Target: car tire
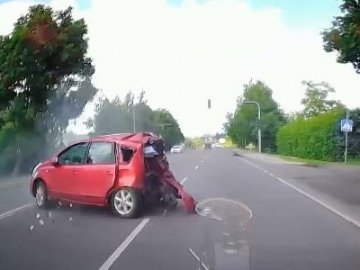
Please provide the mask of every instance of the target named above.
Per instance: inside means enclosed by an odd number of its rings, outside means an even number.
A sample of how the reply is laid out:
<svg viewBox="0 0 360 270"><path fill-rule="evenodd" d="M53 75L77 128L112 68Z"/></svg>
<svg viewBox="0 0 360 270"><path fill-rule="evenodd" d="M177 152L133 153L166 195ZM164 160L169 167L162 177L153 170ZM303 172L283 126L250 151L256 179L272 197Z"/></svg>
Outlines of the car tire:
<svg viewBox="0 0 360 270"><path fill-rule="evenodd" d="M134 218L138 216L140 214L143 207L143 201L140 192L132 188L121 188L112 194L111 199L111 208L113 213L117 216L124 218Z"/></svg>
<svg viewBox="0 0 360 270"><path fill-rule="evenodd" d="M44 209L48 207L49 205L48 194L47 189L45 185L42 181L38 181L36 184L35 195L35 201L37 206Z"/></svg>

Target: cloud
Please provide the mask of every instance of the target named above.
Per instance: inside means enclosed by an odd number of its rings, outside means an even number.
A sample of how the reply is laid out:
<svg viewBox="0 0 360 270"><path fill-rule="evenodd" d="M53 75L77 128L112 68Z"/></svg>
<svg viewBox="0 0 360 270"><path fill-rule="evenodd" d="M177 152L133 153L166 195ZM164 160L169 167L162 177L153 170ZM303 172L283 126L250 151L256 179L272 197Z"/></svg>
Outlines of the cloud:
<svg viewBox="0 0 360 270"><path fill-rule="evenodd" d="M93 0L90 9L79 14L83 15L88 23L90 43L89 53L96 67L94 82L108 97L123 96L129 89L138 92L145 90L150 106L168 108L178 120L186 135L200 135L205 132L219 130L224 122L226 113L234 110L236 97L242 94L242 85L252 79L261 79L273 89L274 97L287 112L301 109L299 102L305 93L301 85L301 80L327 81L337 89L336 97L350 107L359 106L360 94L360 76L356 74L350 65L342 65L336 63L334 54L328 54L323 51L321 38L319 34L322 29L293 29L284 22L282 10L273 8L257 10L250 7L245 1L233 0L214 0L199 4L193 0L185 0L180 6L168 4L166 0L128 0ZM207 98L212 98L212 110L207 109ZM92 112L90 106L83 119ZM4 8L0 5L0 14Z"/></svg>
<svg viewBox="0 0 360 270"><path fill-rule="evenodd" d="M1 3L0 6L0 16L1 20L0 27L0 35L9 34L13 28L13 25L21 15L24 15L28 9L29 5L33 4L35 2L31 1L12 1L10 2Z"/></svg>

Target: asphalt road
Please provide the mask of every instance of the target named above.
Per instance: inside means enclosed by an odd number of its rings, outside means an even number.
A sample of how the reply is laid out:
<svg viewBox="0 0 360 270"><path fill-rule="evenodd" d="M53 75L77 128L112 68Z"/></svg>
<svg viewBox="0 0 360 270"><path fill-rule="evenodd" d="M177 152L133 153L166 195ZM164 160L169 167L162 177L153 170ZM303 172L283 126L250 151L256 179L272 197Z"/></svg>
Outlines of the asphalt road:
<svg viewBox="0 0 360 270"><path fill-rule="evenodd" d="M161 209L155 210L138 219L126 220L114 218L108 209L63 205L47 211L41 211L28 204L32 199L27 192L28 184L21 184L0 189L0 269L197 269L196 259L189 250L194 251L197 255L210 261L216 256L218 269L313 269L320 270L343 269L360 269L360 229L315 201L277 179L278 167L273 166L275 174L269 173L273 165L267 164L267 169L262 170L264 164L244 157L234 156L232 150L214 149L210 151L188 151L182 154L169 156L170 164L179 181L183 181L186 188L198 201L214 197L220 197L239 201L250 208L253 214L246 236L247 242L236 258L232 256L226 257L217 244L209 240L221 234L223 229L205 218L195 215L187 215L179 204L178 209L164 213ZM221 268L221 265L226 265L227 259L229 268ZM17 211L11 210L26 205Z"/></svg>

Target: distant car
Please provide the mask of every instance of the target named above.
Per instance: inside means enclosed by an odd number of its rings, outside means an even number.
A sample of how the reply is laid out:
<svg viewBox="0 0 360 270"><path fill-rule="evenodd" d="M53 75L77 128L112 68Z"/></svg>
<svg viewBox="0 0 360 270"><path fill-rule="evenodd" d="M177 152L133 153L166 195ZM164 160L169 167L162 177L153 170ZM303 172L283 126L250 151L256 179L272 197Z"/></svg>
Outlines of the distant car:
<svg viewBox="0 0 360 270"><path fill-rule="evenodd" d="M168 162L163 153L164 145L162 140L154 134L148 133L131 133L129 134L117 134L102 136L76 142L58 153L49 160L40 163L32 170L30 185L30 190L38 207L43 208L49 206L50 202L60 200L99 206L110 206L114 214L126 218L136 217L146 203L175 204L178 197L182 199L187 210L192 213L194 209L194 200L183 188L170 171Z"/></svg>
<svg viewBox="0 0 360 270"><path fill-rule="evenodd" d="M170 149L170 153L176 154L183 153L184 151L184 147L180 145L175 145Z"/></svg>

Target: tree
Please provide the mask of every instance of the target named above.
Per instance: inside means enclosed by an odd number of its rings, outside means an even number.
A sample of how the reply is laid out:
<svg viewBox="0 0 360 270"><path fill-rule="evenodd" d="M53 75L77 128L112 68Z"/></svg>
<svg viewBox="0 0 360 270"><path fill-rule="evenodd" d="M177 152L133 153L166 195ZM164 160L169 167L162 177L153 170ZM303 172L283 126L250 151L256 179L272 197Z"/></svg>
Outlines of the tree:
<svg viewBox="0 0 360 270"><path fill-rule="evenodd" d="M328 83L324 82L319 83L315 83L311 81L303 81L302 84L306 86L305 97L301 102L304 106L303 115L307 117L315 116L326 112L335 108L344 108L340 101L332 100L328 100L328 95L335 92L334 88L331 87Z"/></svg>
<svg viewBox="0 0 360 270"><path fill-rule="evenodd" d="M120 133L134 132L134 115L135 117L135 131L149 131L156 132L156 127L154 123L154 117L152 109L147 104L147 102L144 98L144 93L141 93L136 102L134 95L130 91L122 101L118 96L111 100L107 98L101 98L99 102L96 105L95 113L94 117L86 122L87 127L93 129L92 135Z"/></svg>
<svg viewBox="0 0 360 270"><path fill-rule="evenodd" d="M92 128L93 130L91 135L110 134L117 133L128 133L134 131L134 115L135 117L135 131L140 132L145 131L160 134L163 138L168 149L175 144L183 141L184 137L177 121L171 114L170 112L164 109L153 111L145 99L145 92L141 93L137 100L131 92L128 92L123 101L119 97L115 97L112 101L107 98L101 98L96 106L94 118L87 120L86 124L88 128Z"/></svg>
<svg viewBox="0 0 360 270"><path fill-rule="evenodd" d="M257 132L259 125L261 125L262 133L262 143L265 151L272 152L276 150L276 142L275 144L276 133L279 127L285 122L285 118L283 112L280 110L278 105L272 97L272 90L267 85L260 81L254 82L256 83L251 82L248 84L244 85L244 94L238 98L237 107L233 115L229 114L227 116L227 122L224 126L227 132L227 134L236 145L245 147L247 144L257 142ZM259 122L257 116L257 107L249 104L242 104L243 100L256 101L260 103L262 117L260 123Z"/></svg>
<svg viewBox="0 0 360 270"><path fill-rule="evenodd" d="M177 121L172 115L170 112L164 109L159 109L155 111L154 112L154 121L159 130L158 132L164 140L166 149L170 149L173 145L183 142L185 138L181 130Z"/></svg>
<svg viewBox="0 0 360 270"><path fill-rule="evenodd" d="M331 28L327 29L322 33L325 51L329 52L338 51L338 56L337 61L340 63L352 63L357 73L360 73L360 5L359 1L355 0L343 0L343 2L340 6L342 16L338 16L333 20Z"/></svg>
<svg viewBox="0 0 360 270"><path fill-rule="evenodd" d="M196 149L203 148L205 142L203 137L194 137L190 138L186 138L184 144L185 142L185 146L189 148Z"/></svg>
<svg viewBox="0 0 360 270"><path fill-rule="evenodd" d="M72 8L56 12L50 8L42 5L31 6L26 15L19 18L10 34L0 38L0 137L12 136L13 141L3 140L0 148L6 154L6 159L14 161L13 171L16 173L24 169L29 169L33 163L42 158L61 142L61 135L68 125L69 120L77 118L82 112L86 104L95 96L97 89L92 85L91 80L94 70L91 59L86 56L88 46L87 33L87 27L83 19L74 20L72 16Z"/></svg>

